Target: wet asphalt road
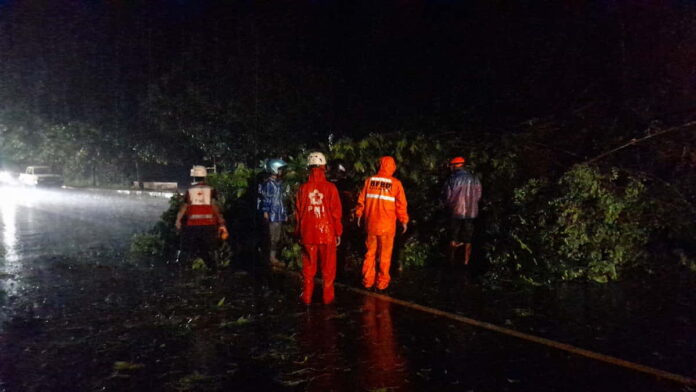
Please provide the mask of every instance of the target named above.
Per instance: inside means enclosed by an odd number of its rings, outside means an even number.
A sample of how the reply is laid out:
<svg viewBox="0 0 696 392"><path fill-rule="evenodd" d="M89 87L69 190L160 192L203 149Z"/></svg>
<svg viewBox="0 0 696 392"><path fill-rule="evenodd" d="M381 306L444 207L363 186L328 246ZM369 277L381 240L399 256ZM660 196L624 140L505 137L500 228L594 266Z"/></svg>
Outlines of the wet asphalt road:
<svg viewBox="0 0 696 392"><path fill-rule="evenodd" d="M98 253L104 250L120 253L127 251L132 234L148 231L167 207L168 201L165 197L155 197L148 195L120 194L115 191L99 191L47 188L0 187L0 255L4 254L4 262L0 269L4 277L0 282L0 288L10 294L21 291L20 279L24 270L31 267L31 261L39 257L55 256L79 256L88 253ZM113 259L104 257L105 263Z"/></svg>
<svg viewBox="0 0 696 392"><path fill-rule="evenodd" d="M259 293L256 321L266 328L278 324L283 336L291 336L294 343L288 364L277 363L284 380L299 379L297 383L285 382L283 390L385 391L390 390L531 391L690 391L689 387L533 344L403 307L372 297L339 290L337 304L331 307L315 306L308 309L298 307L295 300L297 286L292 277L285 277L280 289L272 293ZM98 292L99 288L81 287L35 287L44 280L24 278L37 274L35 261L66 257L74 263L82 259L101 260L100 254L104 254L103 262L110 272L101 280L95 275L94 282L108 282L108 278L131 272L121 272L118 255L126 253L131 235L149 229L167 207L167 199L147 196L119 195L112 193L60 189L48 190L2 189L0 232L3 255L0 265L0 288L3 292L3 313L12 315L13 298L20 298L28 291L62 292L69 300L77 290ZM107 298L134 298L133 285L113 284ZM0 391L22 390L12 384L27 374L13 379L0 381ZM161 284L163 293L173 275L164 272L154 280ZM94 329L97 322L84 313L80 328ZM235 273L233 279L236 285L251 277ZM203 334L200 345L205 347L213 337ZM70 386L71 378L62 378L62 387ZM48 300L35 311L41 313L41 306L50 307L53 302ZM103 390L122 390L115 383ZM201 389L163 388L162 390L207 390ZM266 336L280 336L278 331L270 331ZM70 373L75 370L67 368L56 372ZM275 317L273 322L265 322L263 317ZM203 350L215 361L216 354ZM141 390L160 390L152 385ZM247 330L253 337L259 331ZM5 331L0 330L0 341ZM91 390L82 387L73 390ZM234 389L234 379L229 386Z"/></svg>

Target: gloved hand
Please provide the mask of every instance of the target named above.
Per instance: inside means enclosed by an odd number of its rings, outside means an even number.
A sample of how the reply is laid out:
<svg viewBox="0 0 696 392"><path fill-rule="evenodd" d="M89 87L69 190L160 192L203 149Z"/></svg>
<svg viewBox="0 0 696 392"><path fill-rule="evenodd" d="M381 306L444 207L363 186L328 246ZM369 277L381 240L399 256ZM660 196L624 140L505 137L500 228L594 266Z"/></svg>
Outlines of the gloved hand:
<svg viewBox="0 0 696 392"><path fill-rule="evenodd" d="M222 239L224 241L228 239L229 238L229 234L227 229L226 226L222 225L218 227L218 232L220 239Z"/></svg>

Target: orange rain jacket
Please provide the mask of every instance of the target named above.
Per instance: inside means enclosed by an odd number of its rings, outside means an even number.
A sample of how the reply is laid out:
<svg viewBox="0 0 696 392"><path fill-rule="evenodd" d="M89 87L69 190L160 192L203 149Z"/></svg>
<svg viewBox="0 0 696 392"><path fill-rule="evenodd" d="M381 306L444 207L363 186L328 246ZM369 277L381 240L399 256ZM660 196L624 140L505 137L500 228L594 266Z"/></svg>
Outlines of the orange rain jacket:
<svg viewBox="0 0 696 392"><path fill-rule="evenodd" d="M380 159L380 168L377 174L367 179L359 196L356 208L356 217L364 216L367 233L373 235L394 235L396 231L396 222L397 218L401 223L408 223L409 219L407 212L407 201L401 181L392 176L396 169L396 165L394 159L388 155Z"/></svg>

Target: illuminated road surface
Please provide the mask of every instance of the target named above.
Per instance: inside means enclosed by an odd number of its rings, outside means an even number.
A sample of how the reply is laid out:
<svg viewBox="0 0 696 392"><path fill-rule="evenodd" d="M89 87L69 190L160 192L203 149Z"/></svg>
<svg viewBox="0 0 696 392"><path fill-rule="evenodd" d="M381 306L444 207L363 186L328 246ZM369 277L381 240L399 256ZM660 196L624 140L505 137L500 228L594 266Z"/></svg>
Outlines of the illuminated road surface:
<svg viewBox="0 0 696 392"><path fill-rule="evenodd" d="M85 253L105 251L125 252L129 244L131 235L149 229L167 207L168 200L163 197L125 195L110 191L90 191L46 188L0 187L0 256L4 255L4 263L0 263L0 287L9 295L15 294L20 290L22 270L32 268L32 260L38 257L54 255L65 256L78 256Z"/></svg>

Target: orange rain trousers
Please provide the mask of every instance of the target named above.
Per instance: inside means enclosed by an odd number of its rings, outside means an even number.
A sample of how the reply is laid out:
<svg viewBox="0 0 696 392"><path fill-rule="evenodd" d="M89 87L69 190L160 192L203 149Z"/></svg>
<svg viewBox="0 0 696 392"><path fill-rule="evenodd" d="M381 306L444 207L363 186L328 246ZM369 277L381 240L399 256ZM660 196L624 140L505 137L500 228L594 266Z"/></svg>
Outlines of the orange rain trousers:
<svg viewBox="0 0 696 392"><path fill-rule="evenodd" d="M329 243L327 244L303 244L302 261L303 289L301 299L303 303L308 304L312 303L312 297L314 289L314 278L316 274L318 263L321 269L323 284L323 304L331 304L334 300L334 283L336 272L336 243Z"/></svg>
<svg viewBox="0 0 696 392"><path fill-rule="evenodd" d="M389 272L390 268L394 237L394 233L379 235L368 234L365 242L367 249L362 270L363 282L363 287L370 288L374 285L376 280L377 289L383 290L388 287L390 280L390 276ZM378 252L379 254L379 262L376 267L376 258Z"/></svg>

